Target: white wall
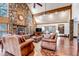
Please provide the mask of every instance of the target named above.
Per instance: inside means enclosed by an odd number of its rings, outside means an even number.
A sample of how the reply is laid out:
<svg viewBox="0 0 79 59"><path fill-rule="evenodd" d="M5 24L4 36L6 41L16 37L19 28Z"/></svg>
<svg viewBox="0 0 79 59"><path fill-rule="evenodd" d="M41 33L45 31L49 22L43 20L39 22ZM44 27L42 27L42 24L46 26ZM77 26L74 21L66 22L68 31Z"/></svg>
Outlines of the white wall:
<svg viewBox="0 0 79 59"><path fill-rule="evenodd" d="M58 24L64 24L64 32L65 34L69 34L69 23L58 23L56 24L47 24L37 25L38 28L41 28L45 26L56 26L56 29L58 29Z"/></svg>
<svg viewBox="0 0 79 59"><path fill-rule="evenodd" d="M78 28L79 16L79 3L73 3L72 6L72 17L73 15L72 19L74 19L74 30L73 28L74 32L74 36L75 34L77 37L78 33ZM69 24L65 24L65 33L67 33L68 35L69 31ZM43 26L47 26L49 24L45 25L36 25L39 27ZM57 28L57 24L55 24L54 25L56 25L56 29ZM52 27L53 25L52 23Z"/></svg>
<svg viewBox="0 0 79 59"><path fill-rule="evenodd" d="M78 34L78 22L76 20L74 23L74 35L77 36Z"/></svg>
<svg viewBox="0 0 79 59"><path fill-rule="evenodd" d="M65 23L69 22L70 18L70 10L66 10L66 11L57 12L49 14L47 14L35 17L36 23Z"/></svg>
<svg viewBox="0 0 79 59"><path fill-rule="evenodd" d="M64 26L65 27L64 30L65 28L64 32L65 34L69 34L69 23L65 23Z"/></svg>
<svg viewBox="0 0 79 59"><path fill-rule="evenodd" d="M79 16L79 3L73 3L72 6L72 17L73 15L72 19L74 19L74 35L78 35L78 28Z"/></svg>

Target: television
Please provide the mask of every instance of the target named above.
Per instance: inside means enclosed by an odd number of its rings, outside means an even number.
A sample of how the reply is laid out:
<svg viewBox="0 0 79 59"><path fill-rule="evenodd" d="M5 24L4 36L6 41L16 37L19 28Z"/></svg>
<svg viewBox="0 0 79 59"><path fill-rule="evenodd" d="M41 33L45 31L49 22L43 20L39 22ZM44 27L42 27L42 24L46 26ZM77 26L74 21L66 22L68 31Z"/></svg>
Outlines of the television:
<svg viewBox="0 0 79 59"><path fill-rule="evenodd" d="M42 32L42 28L36 28L36 32Z"/></svg>

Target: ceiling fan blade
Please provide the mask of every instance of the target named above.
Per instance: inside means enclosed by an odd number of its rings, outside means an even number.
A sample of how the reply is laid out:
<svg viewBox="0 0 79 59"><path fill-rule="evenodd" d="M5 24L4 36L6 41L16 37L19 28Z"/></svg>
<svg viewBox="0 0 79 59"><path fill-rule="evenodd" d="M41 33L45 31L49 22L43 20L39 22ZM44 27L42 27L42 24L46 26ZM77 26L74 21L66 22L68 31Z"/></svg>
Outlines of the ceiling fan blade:
<svg viewBox="0 0 79 59"><path fill-rule="evenodd" d="M37 4L42 7L42 4L38 3Z"/></svg>
<svg viewBox="0 0 79 59"><path fill-rule="evenodd" d="M33 8L35 8L36 4L34 2Z"/></svg>

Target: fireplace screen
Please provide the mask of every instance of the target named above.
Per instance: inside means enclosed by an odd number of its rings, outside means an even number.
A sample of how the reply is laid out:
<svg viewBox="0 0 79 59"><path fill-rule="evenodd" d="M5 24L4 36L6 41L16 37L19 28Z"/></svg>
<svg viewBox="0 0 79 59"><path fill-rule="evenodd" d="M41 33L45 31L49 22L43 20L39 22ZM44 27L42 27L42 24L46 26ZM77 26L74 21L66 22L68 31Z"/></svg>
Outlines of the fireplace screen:
<svg viewBox="0 0 79 59"><path fill-rule="evenodd" d="M16 31L18 35L19 33L20 32L24 32L25 34L25 28L23 27L17 27L17 31Z"/></svg>

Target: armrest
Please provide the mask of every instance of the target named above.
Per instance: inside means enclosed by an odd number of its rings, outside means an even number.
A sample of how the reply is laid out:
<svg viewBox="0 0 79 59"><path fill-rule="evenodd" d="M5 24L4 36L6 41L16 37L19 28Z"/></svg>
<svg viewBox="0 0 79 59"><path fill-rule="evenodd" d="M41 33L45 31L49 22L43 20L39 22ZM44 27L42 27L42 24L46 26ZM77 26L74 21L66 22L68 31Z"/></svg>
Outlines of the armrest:
<svg viewBox="0 0 79 59"><path fill-rule="evenodd" d="M29 46L27 45L33 42L33 39L27 39L26 41L20 44L20 48L22 48L26 46Z"/></svg>
<svg viewBox="0 0 79 59"><path fill-rule="evenodd" d="M56 43L56 40L54 39L55 40L51 39L53 40L49 39L47 40L43 39L42 41L47 42Z"/></svg>

